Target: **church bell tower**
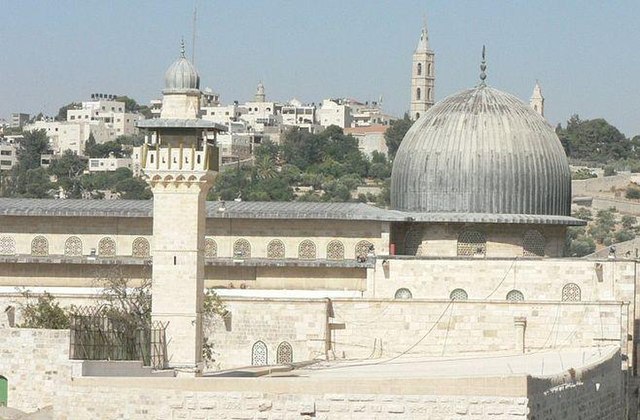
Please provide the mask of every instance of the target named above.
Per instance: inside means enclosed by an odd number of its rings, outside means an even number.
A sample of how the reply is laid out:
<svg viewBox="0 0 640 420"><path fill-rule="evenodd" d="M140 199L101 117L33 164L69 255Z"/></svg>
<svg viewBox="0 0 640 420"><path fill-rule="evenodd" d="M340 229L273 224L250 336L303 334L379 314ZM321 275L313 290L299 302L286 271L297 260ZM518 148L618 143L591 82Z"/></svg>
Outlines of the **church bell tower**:
<svg viewBox="0 0 640 420"><path fill-rule="evenodd" d="M434 53L429 46L427 27L426 20L425 21L417 47L413 55L412 73L411 82L411 95L410 118L416 120L426 112L430 107L434 105L434 84L435 80L434 71Z"/></svg>
<svg viewBox="0 0 640 420"><path fill-rule="evenodd" d="M537 80L532 95L530 99L530 106L539 114L544 117L544 102L545 100L541 92L541 88Z"/></svg>
<svg viewBox="0 0 640 420"><path fill-rule="evenodd" d="M180 58L170 66L165 75L165 87L160 118L138 121L138 127L146 131L146 143L135 152L139 156L141 168L153 192L153 224L152 321L166 324L167 368L174 368L183 375L198 375L202 368L202 311L204 288L204 244L206 213L206 196L218 171L218 148L216 144L216 134L227 129L222 126L199 118L200 101L199 76L193 64L185 58L183 44Z"/></svg>

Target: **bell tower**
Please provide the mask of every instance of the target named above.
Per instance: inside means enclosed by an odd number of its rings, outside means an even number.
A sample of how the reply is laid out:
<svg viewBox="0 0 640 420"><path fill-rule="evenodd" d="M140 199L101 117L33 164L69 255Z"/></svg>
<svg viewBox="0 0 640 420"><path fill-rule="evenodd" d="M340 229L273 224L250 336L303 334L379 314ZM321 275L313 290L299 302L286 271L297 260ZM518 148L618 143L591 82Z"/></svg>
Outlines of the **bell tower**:
<svg viewBox="0 0 640 420"><path fill-rule="evenodd" d="M410 118L416 120L426 112L434 103L434 86L435 82L434 53L430 48L428 39L427 24L425 19L418 44L414 52L413 57L411 84L411 95Z"/></svg>
<svg viewBox="0 0 640 420"><path fill-rule="evenodd" d="M530 99L530 105L533 109L535 111L539 114L544 117L544 103L545 99L542 95L541 88L537 80L534 89L532 95Z"/></svg>
<svg viewBox="0 0 640 420"><path fill-rule="evenodd" d="M199 76L194 66L184 57L184 44L181 55L166 72L161 118L138 121L138 127L147 131L145 144L133 152L140 158L140 166L153 192L153 228L152 321L166 323L167 367L177 369L181 374L198 375L202 368L202 310L204 287L204 242L206 215L206 196L218 171L218 148L216 144L216 135L227 128L198 117L200 103Z"/></svg>

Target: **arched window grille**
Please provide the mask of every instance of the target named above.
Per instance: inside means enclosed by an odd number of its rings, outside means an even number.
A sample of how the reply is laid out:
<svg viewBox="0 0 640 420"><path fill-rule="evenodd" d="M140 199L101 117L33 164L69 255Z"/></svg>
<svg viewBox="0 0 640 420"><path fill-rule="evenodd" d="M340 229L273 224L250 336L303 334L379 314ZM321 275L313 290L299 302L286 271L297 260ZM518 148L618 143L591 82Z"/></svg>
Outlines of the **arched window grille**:
<svg viewBox="0 0 640 420"><path fill-rule="evenodd" d="M524 300L524 296L522 292L514 289L514 290L509 291L506 296L506 300L511 301L522 301Z"/></svg>
<svg viewBox="0 0 640 420"><path fill-rule="evenodd" d="M79 237L74 236L70 236L72 237L67 238L65 242L64 249L64 255L69 256L81 256L83 249L82 242Z"/></svg>
<svg viewBox="0 0 640 420"><path fill-rule="evenodd" d="M344 246L342 242L338 240L332 240L327 246L327 259L332 260L343 260L344 258L345 250Z"/></svg>
<svg viewBox="0 0 640 420"><path fill-rule="evenodd" d="M100 240L98 246L98 255L101 257L112 257L116 256L116 243L112 238L106 237Z"/></svg>
<svg viewBox="0 0 640 420"><path fill-rule="evenodd" d="M310 240L303 240L298 247L298 257L301 259L316 259L316 247L315 243Z"/></svg>
<svg viewBox="0 0 640 420"><path fill-rule="evenodd" d="M464 230L458 235L457 250L457 256L486 256L486 239L484 233L476 230Z"/></svg>
<svg viewBox="0 0 640 420"><path fill-rule="evenodd" d="M463 289L459 288L453 290L450 294L450 299L453 300L468 300L468 296L467 292Z"/></svg>
<svg viewBox="0 0 640 420"><path fill-rule="evenodd" d="M278 239L273 239L275 240L270 241L267 247L267 257L274 259L281 259L285 258L285 246L284 242Z"/></svg>
<svg viewBox="0 0 640 420"><path fill-rule="evenodd" d="M48 240L43 236L36 236L31 243L31 256L49 256L49 249Z"/></svg>
<svg viewBox="0 0 640 420"><path fill-rule="evenodd" d="M204 247L204 254L205 258L213 258L217 257L217 252L218 250L217 243L214 239L210 238L205 238Z"/></svg>
<svg viewBox="0 0 640 420"><path fill-rule="evenodd" d="M0 237L0 255L15 255L16 253L16 243L13 237L7 236L4 236Z"/></svg>
<svg viewBox="0 0 640 420"><path fill-rule="evenodd" d="M542 257L545 255L545 251L546 241L543 235L539 231L535 230L529 230L524 233L523 238L523 256L538 256Z"/></svg>
<svg viewBox="0 0 640 420"><path fill-rule="evenodd" d="M374 251L374 247L372 243L368 241L364 240L362 240L357 243L355 247L355 255L356 259L363 258L367 258L368 255Z"/></svg>
<svg viewBox="0 0 640 420"><path fill-rule="evenodd" d="M577 284L573 283L569 283L563 286L562 293L562 301L581 301L581 289Z"/></svg>
<svg viewBox="0 0 640 420"><path fill-rule="evenodd" d="M235 258L251 258L251 245L248 240L244 239L239 239L235 241L233 248L233 253Z"/></svg>
<svg viewBox="0 0 640 420"><path fill-rule="evenodd" d="M417 225L414 225L409 228L405 235L404 242L404 254L406 255L417 256L422 255L422 250L423 228Z"/></svg>
<svg viewBox="0 0 640 420"><path fill-rule="evenodd" d="M147 239L142 237L138 237L133 241L132 248L132 256L138 258L148 258L150 255L150 245Z"/></svg>
<svg viewBox="0 0 640 420"><path fill-rule="evenodd" d="M289 364L293 363L293 350L291 345L288 342L284 341L278 345L277 352L277 364L281 365L282 364Z"/></svg>
<svg viewBox="0 0 640 420"><path fill-rule="evenodd" d="M394 298L397 299L412 299L412 294L410 290L406 288L399 288L395 293Z"/></svg>
<svg viewBox="0 0 640 420"><path fill-rule="evenodd" d="M253 344L252 351L252 360L251 364L254 366L264 366L268 364L268 352L266 344L262 341L258 341Z"/></svg>

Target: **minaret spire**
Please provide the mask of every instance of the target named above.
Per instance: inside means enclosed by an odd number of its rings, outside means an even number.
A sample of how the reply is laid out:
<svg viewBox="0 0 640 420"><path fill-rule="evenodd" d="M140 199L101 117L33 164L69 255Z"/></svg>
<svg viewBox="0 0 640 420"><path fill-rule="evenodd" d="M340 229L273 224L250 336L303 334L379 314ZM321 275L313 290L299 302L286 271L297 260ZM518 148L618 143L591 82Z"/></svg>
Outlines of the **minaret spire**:
<svg viewBox="0 0 640 420"><path fill-rule="evenodd" d="M421 52L426 52L430 51L429 46L428 33L427 22L427 18L426 13L423 17L423 26L421 32L420 38L415 53Z"/></svg>
<svg viewBox="0 0 640 420"><path fill-rule="evenodd" d="M182 38L181 41L181 47L180 51L181 55L182 58L186 58L185 55L185 47L184 38Z"/></svg>

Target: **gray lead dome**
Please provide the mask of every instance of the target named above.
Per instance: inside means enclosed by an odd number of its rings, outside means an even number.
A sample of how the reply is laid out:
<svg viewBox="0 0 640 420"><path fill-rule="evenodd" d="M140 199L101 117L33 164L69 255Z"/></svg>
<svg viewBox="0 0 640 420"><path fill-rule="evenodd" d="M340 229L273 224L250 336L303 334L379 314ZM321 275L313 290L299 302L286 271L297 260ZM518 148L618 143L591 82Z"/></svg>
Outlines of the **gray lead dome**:
<svg viewBox="0 0 640 420"><path fill-rule="evenodd" d="M411 212L434 213L514 214L568 216L570 212L571 182L568 162L560 142L553 129L543 118L514 96L486 86L480 86L449 97L434 106L415 122L404 138L394 160L391 183L391 203L393 208Z"/></svg>
<svg viewBox="0 0 640 420"><path fill-rule="evenodd" d="M182 55L179 59L174 62L168 69L165 74L165 89L173 90L199 89L199 85L200 79L197 71L194 65Z"/></svg>

